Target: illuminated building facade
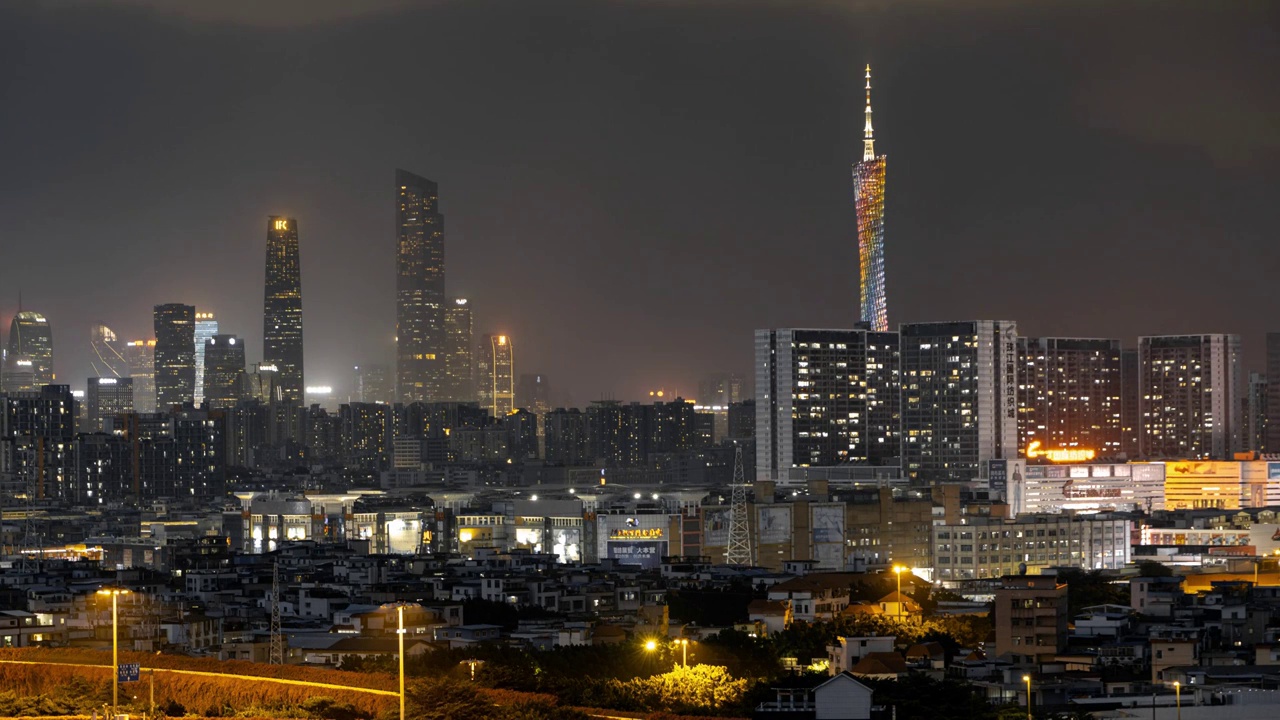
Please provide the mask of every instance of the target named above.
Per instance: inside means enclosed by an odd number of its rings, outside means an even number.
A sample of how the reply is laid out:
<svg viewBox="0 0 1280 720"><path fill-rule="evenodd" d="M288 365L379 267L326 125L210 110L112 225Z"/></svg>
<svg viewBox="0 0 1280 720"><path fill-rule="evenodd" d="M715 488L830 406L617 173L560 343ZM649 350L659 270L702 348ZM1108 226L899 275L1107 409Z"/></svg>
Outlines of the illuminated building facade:
<svg viewBox="0 0 1280 720"><path fill-rule="evenodd" d="M299 237L295 219L271 215L268 220L264 305L263 362L277 367L277 392L281 399L301 403L304 395L304 355L302 298L300 271Z"/></svg>
<svg viewBox="0 0 1280 720"><path fill-rule="evenodd" d="M484 335L478 345L477 374L481 407L487 410L496 418L501 418L515 410L514 363L512 340L508 335Z"/></svg>
<svg viewBox="0 0 1280 720"><path fill-rule="evenodd" d="M19 311L11 322L3 370L3 378L0 385L7 392L29 391L54 382L52 332L48 320L39 313L28 311Z"/></svg>
<svg viewBox="0 0 1280 720"><path fill-rule="evenodd" d="M218 323L212 312L197 312L195 323L195 404L199 407L204 401L205 367L205 355L207 341L218 334Z"/></svg>
<svg viewBox="0 0 1280 720"><path fill-rule="evenodd" d="M1076 448L1093 450L1098 457L1112 457L1121 451L1122 390L1120 341L1109 339L1037 338L1019 337L1018 342L1018 407L1019 455L1025 457L1027 448L1036 440L1047 450Z"/></svg>
<svg viewBox="0 0 1280 720"><path fill-rule="evenodd" d="M1074 512L1080 514L1113 511L1130 511L1151 512L1165 509L1165 479L1166 467L1164 463L1093 463L1089 464L1034 464L1023 467L1009 483L1009 503L1014 514Z"/></svg>
<svg viewBox="0 0 1280 720"><path fill-rule="evenodd" d="M1239 336L1224 334L1177 336L1148 336L1139 339L1141 384L1142 393L1140 401L1143 425L1142 454L1145 458L1194 459L1227 459L1240 448L1241 435L1238 418L1239 399L1243 394Z"/></svg>
<svg viewBox="0 0 1280 720"><path fill-rule="evenodd" d="M209 409L233 408L244 395L246 361L244 342L233 334L216 334L206 340L204 349L205 365L203 396L205 405Z"/></svg>
<svg viewBox="0 0 1280 720"><path fill-rule="evenodd" d="M1241 426L1244 437L1242 450L1256 452L1269 452L1267 442L1268 419L1267 410L1267 398L1270 386L1267 376L1252 371L1249 375L1247 395L1243 402Z"/></svg>
<svg viewBox="0 0 1280 720"><path fill-rule="evenodd" d="M1141 390L1140 355L1138 349L1123 349L1121 353L1121 452L1127 457L1131 459L1140 457L1142 428L1141 405Z"/></svg>
<svg viewBox="0 0 1280 720"><path fill-rule="evenodd" d="M1165 463L1165 508L1171 510L1206 509L1235 510L1253 508L1273 507L1280 503L1280 463L1261 461L1210 461L1180 460Z"/></svg>
<svg viewBox="0 0 1280 720"><path fill-rule="evenodd" d="M1132 524L1128 519L1084 518L1068 515L1032 515L1028 514L1011 521L1001 518L975 516L960 524L939 524L933 526L934 580L948 586L960 581L998 578L1015 575L1037 575L1050 567L1070 567L1088 569L1122 569L1129 561Z"/></svg>
<svg viewBox="0 0 1280 720"><path fill-rule="evenodd" d="M1017 458L1017 333L1014 321L975 321L905 324L900 327L901 353L903 470L914 484L928 484L940 481L967 481L979 476L982 465L988 460Z"/></svg>
<svg viewBox="0 0 1280 720"><path fill-rule="evenodd" d="M392 377L386 365L377 364L362 364L354 368L356 376L356 384L355 401L366 403L392 403L394 396L394 387Z"/></svg>
<svg viewBox="0 0 1280 720"><path fill-rule="evenodd" d="M396 208L397 248L397 321L396 330L397 356L396 371L398 400L404 402L441 400L445 376L445 290L443 217L438 211L438 187L436 183L398 168L396 174L397 200Z"/></svg>
<svg viewBox="0 0 1280 720"><path fill-rule="evenodd" d="M125 346L119 340L115 332L103 324L99 323L91 327L90 332L91 351L90 362L96 377L129 377L129 365L125 353Z"/></svg>
<svg viewBox="0 0 1280 720"><path fill-rule="evenodd" d="M154 359L157 409L166 412L171 406L194 402L195 368L195 306L173 303L154 306L154 327L156 342Z"/></svg>
<svg viewBox="0 0 1280 720"><path fill-rule="evenodd" d="M74 478L73 443L76 434L77 404L68 386L48 384L32 391L14 391L6 393L0 419L0 463L6 476L23 487L35 499L72 499L74 495L72 483Z"/></svg>
<svg viewBox="0 0 1280 720"><path fill-rule="evenodd" d="M102 432L109 433L113 432L115 416L133 411L133 381L129 378L103 377L88 378L86 397L88 432Z"/></svg>
<svg viewBox="0 0 1280 720"><path fill-rule="evenodd" d="M755 332L756 396L756 476L758 480L787 480L790 468L857 464L877 466L899 465L901 453L900 360L898 334L865 330L773 329Z"/></svg>
<svg viewBox="0 0 1280 720"><path fill-rule="evenodd" d="M472 349L474 342L472 309L467 298L453 298L445 308L445 377L444 400L456 402L472 402L476 401L475 376L475 363Z"/></svg>
<svg viewBox="0 0 1280 720"><path fill-rule="evenodd" d="M125 354L128 370L128 375L133 381L133 400L135 410L140 413L153 413L156 409L155 358L156 339L130 341L125 344Z"/></svg>
<svg viewBox="0 0 1280 720"><path fill-rule="evenodd" d="M884 230L884 205L886 158L875 154L872 122L870 69L869 64L866 69L866 95L863 160L853 167L861 284L861 318L874 332L888 332L887 301L885 285Z"/></svg>

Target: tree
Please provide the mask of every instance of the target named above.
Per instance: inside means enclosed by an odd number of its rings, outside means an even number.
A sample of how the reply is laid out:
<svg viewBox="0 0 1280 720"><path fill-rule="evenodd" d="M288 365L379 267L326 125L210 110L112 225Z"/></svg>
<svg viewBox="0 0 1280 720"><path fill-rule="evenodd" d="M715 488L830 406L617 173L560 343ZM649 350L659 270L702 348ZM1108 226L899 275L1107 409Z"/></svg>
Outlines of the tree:
<svg viewBox="0 0 1280 720"><path fill-rule="evenodd" d="M495 709L491 702L482 697L473 685L450 680L429 679L416 680L406 688L406 707L408 714L418 720L486 720L495 716Z"/></svg>
<svg viewBox="0 0 1280 720"><path fill-rule="evenodd" d="M1174 575L1173 570L1162 563L1150 560L1142 560L1137 563L1138 572L1141 577L1170 577Z"/></svg>

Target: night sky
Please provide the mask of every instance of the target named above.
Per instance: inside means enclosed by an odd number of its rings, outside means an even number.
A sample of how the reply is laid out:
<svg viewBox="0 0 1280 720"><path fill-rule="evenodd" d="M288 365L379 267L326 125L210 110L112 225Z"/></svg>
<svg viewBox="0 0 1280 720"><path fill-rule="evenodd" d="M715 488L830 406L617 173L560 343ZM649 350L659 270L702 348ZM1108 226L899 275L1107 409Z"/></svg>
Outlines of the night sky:
<svg viewBox="0 0 1280 720"><path fill-rule="evenodd" d="M260 358L264 247L269 213L297 217L301 242L308 383L348 387L352 364L391 360L394 329L394 169L399 166L439 182L445 223L448 292L473 298L477 330L513 334L518 373L541 372L575 405L605 396L632 399L655 387L692 394L700 377L720 369L751 373L752 329L774 326L843 327L858 320L857 263L850 166L861 154L863 66L872 63L877 150L888 156L886 231L890 322L1013 318L1023 334L1120 337L1189 332L1242 333L1248 369L1261 369L1263 332L1280 329L1280 11L1266 2L850 2L461 0L457 2L215 1L17 2L0 4L0 306L6 333L21 288L25 306L51 318L59 379L82 388L89 373L88 327L100 320L127 337L151 336L151 305L179 301L217 312L224 330L246 338L251 362Z"/></svg>

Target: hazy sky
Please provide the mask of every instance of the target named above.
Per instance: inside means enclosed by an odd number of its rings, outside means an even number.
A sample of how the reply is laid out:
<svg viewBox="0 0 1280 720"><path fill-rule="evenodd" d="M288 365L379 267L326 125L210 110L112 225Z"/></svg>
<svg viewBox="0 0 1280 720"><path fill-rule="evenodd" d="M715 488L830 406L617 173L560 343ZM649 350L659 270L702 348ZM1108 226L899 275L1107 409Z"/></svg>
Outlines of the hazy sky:
<svg viewBox="0 0 1280 720"><path fill-rule="evenodd" d="M858 319L857 262L850 168L861 152L863 66L873 64L877 149L888 156L886 231L890 322L1013 318L1024 334L1121 337L1188 332L1241 332L1249 365L1260 369L1264 331L1280 329L1280 37L1280 12L1266 2L865 2L460 0L456 2L221 1L17 2L0 4L0 306L6 331L21 288L25 306L51 318L59 377L81 387L88 373L88 327L101 320L127 337L151 335L151 305L179 301L216 311L224 329L247 339L251 361L260 356L263 265L268 214L297 217L302 249L307 383L347 386L352 364L390 360L394 325L394 168L403 167L440 183L449 294L471 297L478 329L513 335L518 373L541 372L578 404L607 395L627 399L659 386L692 394L699 377L719 369L751 373L751 330L771 326L847 326Z"/></svg>

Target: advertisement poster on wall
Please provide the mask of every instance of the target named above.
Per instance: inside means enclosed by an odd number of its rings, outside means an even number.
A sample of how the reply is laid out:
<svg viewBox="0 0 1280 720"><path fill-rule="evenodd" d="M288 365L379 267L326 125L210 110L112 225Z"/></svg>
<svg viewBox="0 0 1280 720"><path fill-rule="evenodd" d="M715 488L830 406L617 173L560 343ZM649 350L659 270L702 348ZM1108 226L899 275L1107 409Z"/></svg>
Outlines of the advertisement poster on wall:
<svg viewBox="0 0 1280 720"><path fill-rule="evenodd" d="M763 545L786 543L790 541L791 533L791 508L787 506L762 506L757 508L758 512L758 520L757 524L759 543Z"/></svg>
<svg viewBox="0 0 1280 720"><path fill-rule="evenodd" d="M637 565L646 569L655 569L660 567L662 558L666 553L667 542L663 541L609 541L607 547L607 557L623 565Z"/></svg>

